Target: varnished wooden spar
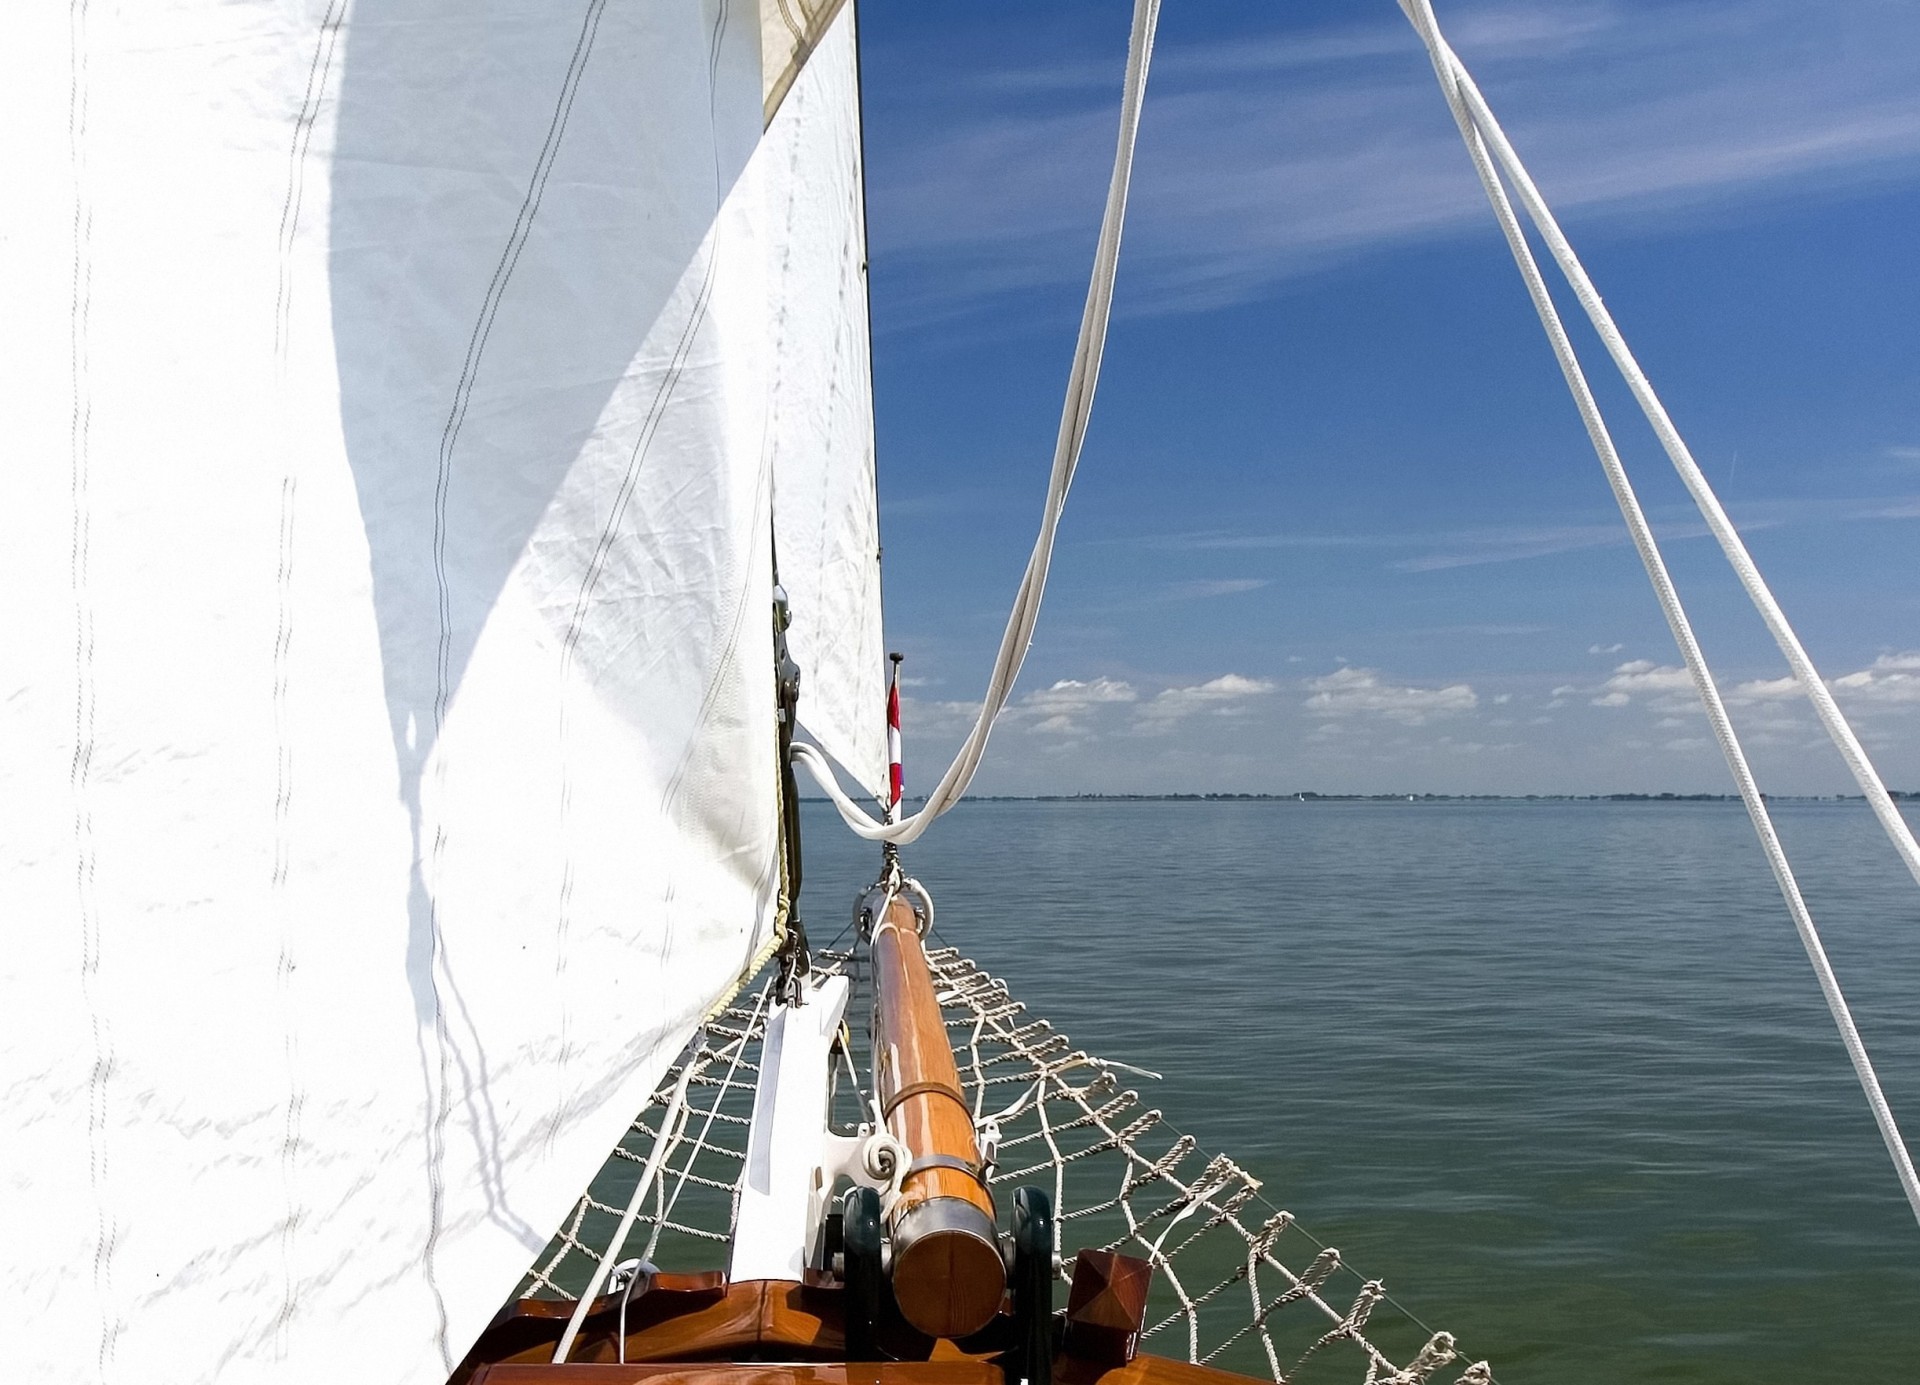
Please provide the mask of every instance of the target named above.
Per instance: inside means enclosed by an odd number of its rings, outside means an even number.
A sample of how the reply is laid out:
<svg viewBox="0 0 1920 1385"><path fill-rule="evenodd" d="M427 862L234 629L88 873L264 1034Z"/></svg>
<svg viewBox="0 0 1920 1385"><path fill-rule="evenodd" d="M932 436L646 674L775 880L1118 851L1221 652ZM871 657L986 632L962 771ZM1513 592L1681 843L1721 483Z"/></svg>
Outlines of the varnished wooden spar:
<svg viewBox="0 0 1920 1385"><path fill-rule="evenodd" d="M870 947L875 998L874 1033L876 1088L890 1133L911 1152L909 1170L889 1219L892 1247L891 1277L896 1300L906 1321L931 1337L963 1338L985 1327L999 1311L1006 1289L1006 1271L995 1236L994 1204L986 1189L969 1106L964 1095L910 904L896 897L873 929Z"/></svg>

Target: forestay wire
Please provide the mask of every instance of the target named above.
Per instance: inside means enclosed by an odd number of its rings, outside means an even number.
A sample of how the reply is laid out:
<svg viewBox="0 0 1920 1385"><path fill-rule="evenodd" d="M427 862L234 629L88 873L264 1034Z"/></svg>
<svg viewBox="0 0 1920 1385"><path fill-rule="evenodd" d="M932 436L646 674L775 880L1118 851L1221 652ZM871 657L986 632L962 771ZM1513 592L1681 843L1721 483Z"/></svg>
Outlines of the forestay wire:
<svg viewBox="0 0 1920 1385"><path fill-rule="evenodd" d="M878 821L842 791L825 756L811 746L795 742L791 755L817 779L851 829L864 839L904 844L917 840L933 822L963 796L985 752L994 722L1008 700L1030 644L1042 602L1058 526L1085 439L1104 350L1141 109L1161 0L1135 0L1115 159L1097 249L1062 413L1041 525L996 656L980 712L963 745L919 811L894 822Z"/></svg>
<svg viewBox="0 0 1920 1385"><path fill-rule="evenodd" d="M1260 1181L1228 1156L1207 1153L1126 1085L1128 1066L1090 1054L1014 998L1006 984L951 947L933 947L927 957L961 1081L999 1200L1019 1186L1039 1186L1052 1198L1061 1281L1069 1281L1078 1249L1112 1249L1150 1261L1154 1274L1142 1350L1288 1382L1351 1380L1360 1385L1494 1385L1490 1367L1467 1356L1451 1334L1428 1327L1265 1196ZM764 986L712 1020L672 1071L521 1286L522 1296L565 1299L604 1286L630 1235L634 1253L663 1270L707 1269L722 1261L736 1212L770 991ZM860 1057L841 1046L835 1056L837 1124L872 1119L872 1107L859 1079ZM856 957L828 950L814 953L820 971L851 973L857 990L865 988ZM850 1016L869 1010L857 995ZM847 1037L863 1039L857 1020Z"/></svg>
<svg viewBox="0 0 1920 1385"><path fill-rule="evenodd" d="M1441 33L1430 0L1398 0L1431 57L1437 77L1527 288L1746 807L1915 1217L1920 1221L1920 1179L1917 1174L1688 617L1500 176L1504 172L1559 265L1751 598L1904 862L1920 882L1920 848L1712 491L1547 206L1470 76Z"/></svg>

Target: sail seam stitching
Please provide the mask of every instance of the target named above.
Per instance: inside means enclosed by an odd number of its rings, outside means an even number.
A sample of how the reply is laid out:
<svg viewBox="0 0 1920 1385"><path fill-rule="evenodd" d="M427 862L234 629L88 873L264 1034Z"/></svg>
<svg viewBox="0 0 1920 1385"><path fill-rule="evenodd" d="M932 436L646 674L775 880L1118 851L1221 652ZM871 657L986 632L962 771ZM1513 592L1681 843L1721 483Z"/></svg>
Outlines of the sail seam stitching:
<svg viewBox="0 0 1920 1385"><path fill-rule="evenodd" d="M276 740L276 789L271 887L280 935L276 977L283 1025L283 1051L288 1087L281 1146L281 1172L284 1214L280 1235L282 1295L273 1330L274 1359L284 1361L291 1324L298 1307L294 1249L304 1212L297 1191L296 1171L301 1147L305 1092L301 1076L298 1010L294 1000L295 938L286 900L291 851L289 829L293 791L293 749L288 727L293 636L292 593L298 465L288 465L283 476L280 504L279 560L276 582L278 617L273 658L273 718ZM306 167L320 111L325 101L338 41L351 0L329 0L319 28L290 145L287 185L281 212L275 322L275 365L284 389L293 298L292 265L304 199Z"/></svg>
<svg viewBox="0 0 1920 1385"><path fill-rule="evenodd" d="M92 205L87 188L85 151L89 109L88 0L73 0L69 7L69 101L68 150L74 185L70 314L70 420L69 453L71 504L70 582L75 626L75 707L74 750L70 768L76 850L75 885L81 937L80 987L88 1013L93 1055L88 1082L88 1136L89 1178L94 1193L95 1245L92 1279L101 1320L95 1363L102 1380L109 1374L120 1329L113 1307L112 1263L119 1231L107 1195L110 1169L107 1145L108 1088L114 1062L111 1030L98 1001L103 941L95 884L96 858L89 791L94 750L97 695L94 668L94 627L91 594L90 436L92 404L89 376Z"/></svg>
<svg viewBox="0 0 1920 1385"><path fill-rule="evenodd" d="M560 998L559 1057L556 1066L564 1071L571 1048L571 1018L565 974L575 870L572 855L565 846L571 814L572 786L568 754L572 672L592 597L645 464L646 457L710 309L719 261L718 217L723 209L718 166L715 170L715 232L695 301L631 448L625 473L578 590L562 645L559 678L558 764L561 783L559 814L563 855L561 886L555 925L556 983ZM730 5L722 3L709 39L709 118L715 124L711 95L717 80L720 45L728 23ZM664 971L671 951L673 887L670 880L662 902L660 964ZM544 1143L550 1156L573 1100L571 1091L563 1091L556 1101ZM685 755L663 797L662 815L669 811L685 768ZM695 740L715 694L711 682L695 723ZM717 668L724 668L728 657L724 651ZM718 131L711 131L716 147Z"/></svg>
<svg viewBox="0 0 1920 1385"><path fill-rule="evenodd" d="M530 236L604 9L606 0L589 0L534 169L469 339L465 360L442 436L436 482L432 557L437 587L439 627L434 714L436 747L444 725L450 695L452 628L451 594L446 561L448 514L454 454L493 325L521 253ZM440 973L446 961L438 901L429 883L426 890L431 948L427 972L434 999L434 1026L439 1065L428 1125L429 1226L421 1260L433 1293L439 1318L435 1339L444 1367L453 1368L446 1305L436 1283L434 1260L443 1228L445 1194L442 1169L446 1123L452 1111L446 1097L450 1043ZM444 819L436 822L431 856L436 872L446 846ZM436 759L436 787L445 779L444 755Z"/></svg>

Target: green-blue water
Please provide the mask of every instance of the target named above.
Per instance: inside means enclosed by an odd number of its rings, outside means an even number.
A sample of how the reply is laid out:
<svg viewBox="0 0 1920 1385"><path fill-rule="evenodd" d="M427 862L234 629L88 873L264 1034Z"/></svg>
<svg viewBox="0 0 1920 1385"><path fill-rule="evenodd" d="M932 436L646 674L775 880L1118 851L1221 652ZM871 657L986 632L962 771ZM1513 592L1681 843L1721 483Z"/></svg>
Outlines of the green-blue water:
<svg viewBox="0 0 1920 1385"><path fill-rule="evenodd" d="M1179 1125L1265 1179L1268 1194L1416 1313L1493 1362L1502 1383L1920 1379L1920 1237L1743 812L1737 804L1282 802L992 802L963 804L905 856L938 901L939 929L1090 1050L1164 1073L1146 1094ZM1893 1106L1920 1138L1920 897L1862 804L1780 804L1779 824ZM873 876L878 850L849 837L824 805L806 805L806 916L816 941L839 931L854 887Z"/></svg>

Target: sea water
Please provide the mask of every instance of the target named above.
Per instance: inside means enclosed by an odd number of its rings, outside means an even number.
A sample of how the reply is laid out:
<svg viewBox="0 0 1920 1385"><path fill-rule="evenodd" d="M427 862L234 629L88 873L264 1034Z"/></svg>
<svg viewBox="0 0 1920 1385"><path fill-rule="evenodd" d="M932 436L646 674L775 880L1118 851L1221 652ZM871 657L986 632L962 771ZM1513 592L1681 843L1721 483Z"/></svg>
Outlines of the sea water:
<svg viewBox="0 0 1920 1385"><path fill-rule="evenodd" d="M1164 1074L1142 1094L1210 1152L1228 1153L1265 1182L1264 1192L1424 1322L1450 1330L1505 1383L1920 1379L1920 1236L1743 810L1737 803L1148 801L965 802L904 856L937 900L937 929L1090 1051ZM1861 803L1779 803L1776 818L1890 1101L1920 1145L1920 894ZM817 942L841 930L854 888L874 876L879 850L848 835L825 804L805 805L805 916Z"/></svg>

